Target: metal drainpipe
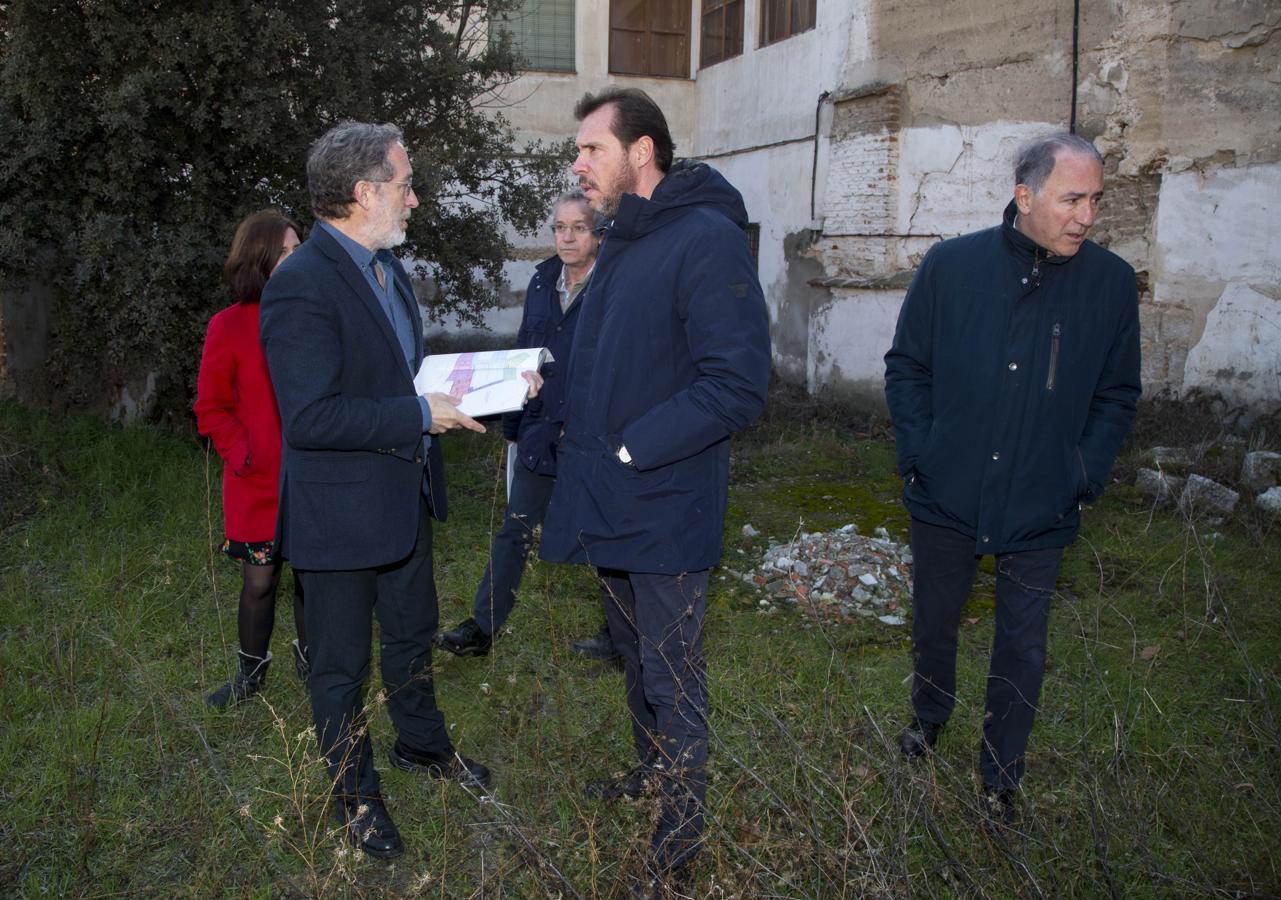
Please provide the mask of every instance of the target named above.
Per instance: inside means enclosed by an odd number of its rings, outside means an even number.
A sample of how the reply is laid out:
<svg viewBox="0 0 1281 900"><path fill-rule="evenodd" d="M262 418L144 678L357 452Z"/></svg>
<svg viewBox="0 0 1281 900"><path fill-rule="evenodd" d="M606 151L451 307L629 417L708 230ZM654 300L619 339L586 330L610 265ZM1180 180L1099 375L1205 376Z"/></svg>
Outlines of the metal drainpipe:
<svg viewBox="0 0 1281 900"><path fill-rule="evenodd" d="M1074 4L1072 31L1072 78L1070 119L1069 130L1071 134L1076 134L1077 116L1077 95L1079 56L1079 34L1080 0L1074 0Z"/></svg>
<svg viewBox="0 0 1281 900"><path fill-rule="evenodd" d="M819 96L816 103L813 158L811 174L811 222L815 216L815 203L817 168L817 161L820 135L819 130L821 106L830 96L830 91L824 91Z"/></svg>

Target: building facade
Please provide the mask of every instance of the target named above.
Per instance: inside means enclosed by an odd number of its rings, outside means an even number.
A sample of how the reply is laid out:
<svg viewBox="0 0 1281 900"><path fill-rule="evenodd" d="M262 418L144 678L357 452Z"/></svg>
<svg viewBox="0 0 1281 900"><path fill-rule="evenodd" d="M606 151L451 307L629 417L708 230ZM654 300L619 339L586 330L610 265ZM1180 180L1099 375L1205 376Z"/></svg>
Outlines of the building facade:
<svg viewBox="0 0 1281 900"><path fill-rule="evenodd" d="M1281 230L1270 224L1281 208L1281 6L1268 0L1148 0L1092 2L1033 0L1015 5L979 0L527 0L505 23L530 66L496 103L523 137L562 141L577 130L571 108L583 93L614 83L643 87L667 112L679 155L703 159L720 169L745 196L772 322L776 368L784 378L880 405L884 352L913 269L934 241L995 224L1011 194L1011 161L1015 147L1031 136L1071 127L1094 142L1107 160L1107 198L1094 236L1130 262L1139 273L1144 333L1144 378L1148 393L1209 392L1232 406L1268 412L1281 407ZM507 273L514 288L524 287L534 262L553 252L550 234L520 244ZM519 294L489 319L499 334L515 334Z"/></svg>

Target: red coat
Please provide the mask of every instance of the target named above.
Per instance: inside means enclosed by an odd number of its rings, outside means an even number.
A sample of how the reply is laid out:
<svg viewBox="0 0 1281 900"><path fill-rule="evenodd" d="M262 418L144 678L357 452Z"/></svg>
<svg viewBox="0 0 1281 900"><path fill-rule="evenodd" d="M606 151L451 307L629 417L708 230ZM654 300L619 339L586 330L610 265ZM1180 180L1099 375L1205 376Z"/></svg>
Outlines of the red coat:
<svg viewBox="0 0 1281 900"><path fill-rule="evenodd" d="M207 331L198 378L197 397L194 406L199 432L211 439L220 457L224 460L223 491L225 534L230 540L254 543L275 539L281 453L281 428L278 410L259 334L259 303L237 303L213 316Z"/></svg>

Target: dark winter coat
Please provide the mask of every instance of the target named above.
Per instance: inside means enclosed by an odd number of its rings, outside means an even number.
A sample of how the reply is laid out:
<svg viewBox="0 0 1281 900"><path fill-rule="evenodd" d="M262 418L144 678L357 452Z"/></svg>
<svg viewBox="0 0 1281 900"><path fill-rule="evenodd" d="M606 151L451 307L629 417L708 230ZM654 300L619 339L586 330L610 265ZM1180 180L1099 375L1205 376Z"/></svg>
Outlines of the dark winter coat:
<svg viewBox="0 0 1281 900"><path fill-rule="evenodd" d="M1139 327L1135 273L1122 259L1087 240L1073 257L1053 256L1013 227L1015 205L1010 203L1001 226L938 243L927 253L904 300L892 348L886 355L886 397L895 426L899 472L906 478L904 499L913 517L972 535L981 554L1067 546L1079 529L1079 505L1102 494L1114 459L1133 418L1140 393Z"/></svg>
<svg viewBox="0 0 1281 900"><path fill-rule="evenodd" d="M556 476L556 448L564 415L562 408L565 400L565 375L583 296L582 290L569 309L562 313L557 285L563 266L559 257L553 256L538 265L527 289L522 320L516 341L516 348L546 347L555 359L540 368L544 383L537 397L529 401L523 409L503 416L503 430L506 438L517 442L517 457L528 470L540 475Z"/></svg>
<svg viewBox="0 0 1281 900"><path fill-rule="evenodd" d="M720 559L728 483L730 435L755 419L764 407L771 368L767 312L743 226L747 220L740 195L720 174L704 164L683 161L674 166L647 200L625 193L599 252L591 282L585 291L567 379L566 432L558 453L558 477L541 538L541 556L552 561L585 563L632 572L675 574L709 568ZM615 454L625 445L635 465L625 465Z"/></svg>

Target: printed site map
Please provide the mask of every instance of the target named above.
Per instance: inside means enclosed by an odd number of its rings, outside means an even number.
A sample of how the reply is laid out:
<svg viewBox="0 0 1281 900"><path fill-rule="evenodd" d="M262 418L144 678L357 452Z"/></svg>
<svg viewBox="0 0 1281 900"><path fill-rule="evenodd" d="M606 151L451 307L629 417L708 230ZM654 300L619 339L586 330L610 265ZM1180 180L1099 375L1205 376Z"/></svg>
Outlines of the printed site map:
<svg viewBox="0 0 1281 900"><path fill-rule="evenodd" d="M535 371L544 363L553 359L546 347L433 355L425 358L414 381L417 394L446 393L457 401L462 412L472 417L515 411L522 407L529 386L519 373L526 371Z"/></svg>

